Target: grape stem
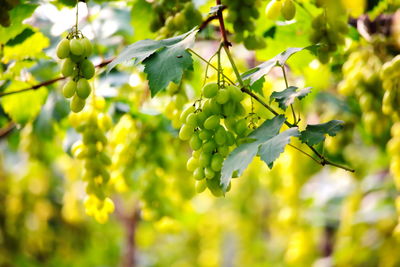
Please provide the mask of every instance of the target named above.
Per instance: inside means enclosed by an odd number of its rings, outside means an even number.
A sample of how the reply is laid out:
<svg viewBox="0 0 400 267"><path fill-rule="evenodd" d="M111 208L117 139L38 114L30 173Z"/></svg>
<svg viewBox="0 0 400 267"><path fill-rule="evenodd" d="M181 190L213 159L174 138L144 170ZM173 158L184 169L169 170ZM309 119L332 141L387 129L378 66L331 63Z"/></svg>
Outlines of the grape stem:
<svg viewBox="0 0 400 267"><path fill-rule="evenodd" d="M229 48L231 44L227 38L222 11L218 11L217 13L219 21L222 38L222 42L226 54L230 63L235 74L239 84L241 87L241 91L247 94L252 97L276 116L280 114L277 112L249 89L245 85L231 54ZM312 159L322 166L329 165L351 172L355 172L355 170L335 163L327 159L312 146L308 144L306 144L309 148L320 160L316 160L313 156ZM290 128L297 127L296 123L292 124L285 119L285 124ZM307 152L303 151L299 148L296 147L297 150L302 151L303 154L310 156ZM222 0L216 0L216 5L220 5ZM285 71L284 74L286 85L288 85Z"/></svg>

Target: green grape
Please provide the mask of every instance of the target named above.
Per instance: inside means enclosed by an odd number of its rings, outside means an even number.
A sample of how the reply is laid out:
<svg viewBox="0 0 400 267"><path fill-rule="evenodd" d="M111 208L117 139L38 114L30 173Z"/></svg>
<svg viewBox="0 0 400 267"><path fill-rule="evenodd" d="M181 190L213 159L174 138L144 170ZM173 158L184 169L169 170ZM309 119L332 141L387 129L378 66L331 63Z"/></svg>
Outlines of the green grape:
<svg viewBox="0 0 400 267"><path fill-rule="evenodd" d="M207 152L202 151L199 158L199 165L203 167L209 166L211 161L211 154L209 153L205 153Z"/></svg>
<svg viewBox="0 0 400 267"><path fill-rule="evenodd" d="M235 130L238 136L243 136L246 132L248 130L247 123L246 119L242 119L238 121L235 126Z"/></svg>
<svg viewBox="0 0 400 267"><path fill-rule="evenodd" d="M70 39L70 49L71 53L77 56L79 56L83 54L84 50L84 48L80 40L76 39L72 39L71 41Z"/></svg>
<svg viewBox="0 0 400 267"><path fill-rule="evenodd" d="M65 98L70 98L75 94L76 88L76 82L73 81L73 80L69 80L64 86L62 90L63 94Z"/></svg>
<svg viewBox="0 0 400 267"><path fill-rule="evenodd" d="M281 12L282 4L283 3L279 0L271 0L268 4L265 11L266 13L267 18L271 19L272 20L276 20Z"/></svg>
<svg viewBox="0 0 400 267"><path fill-rule="evenodd" d="M181 127L181 128L179 132L179 138L184 141L185 141L189 140L192 136L194 131L194 128L192 126L185 124Z"/></svg>
<svg viewBox="0 0 400 267"><path fill-rule="evenodd" d="M71 59L67 58L62 62L61 72L64 77L67 77L72 75L74 70L74 64Z"/></svg>
<svg viewBox="0 0 400 267"><path fill-rule="evenodd" d="M81 111L84 108L85 104L85 100L80 98L79 96L75 95L74 95L70 104L70 107L72 111L76 113Z"/></svg>
<svg viewBox="0 0 400 267"><path fill-rule="evenodd" d="M204 190L208 187L207 186L206 180L199 180L201 181L197 181L195 187L195 189L197 193L201 193L205 191Z"/></svg>
<svg viewBox="0 0 400 267"><path fill-rule="evenodd" d="M217 94L216 98L215 98L217 102L218 103L222 105L228 102L229 100L229 94L228 90L224 89L220 89Z"/></svg>
<svg viewBox="0 0 400 267"><path fill-rule="evenodd" d="M188 115L186 119L186 124L193 126L194 128L198 126L197 115L194 113L192 113Z"/></svg>
<svg viewBox="0 0 400 267"><path fill-rule="evenodd" d="M183 111L181 114L179 119L181 123L185 123L186 121L187 116L195 111L195 107L192 105L190 106L189 106L184 110Z"/></svg>
<svg viewBox="0 0 400 267"><path fill-rule="evenodd" d="M70 52L69 41L68 39L63 39L57 46L56 51L57 57L61 59L64 59L68 57Z"/></svg>
<svg viewBox="0 0 400 267"><path fill-rule="evenodd" d="M94 66L92 62L86 59L80 65L82 76L88 80L92 78L94 76L95 70Z"/></svg>
<svg viewBox="0 0 400 267"><path fill-rule="evenodd" d="M92 54L93 48L91 42L85 37L81 39L80 40L81 44L83 48L83 56L88 57Z"/></svg>
<svg viewBox="0 0 400 267"><path fill-rule="evenodd" d="M235 115L235 111L236 107L235 103L233 101L229 101L223 105L222 110L223 108L223 113L226 117L230 117Z"/></svg>
<svg viewBox="0 0 400 267"><path fill-rule="evenodd" d="M218 115L221 114L222 109L220 103L219 105L215 99L210 99L209 102L210 102L209 106L211 110L212 114Z"/></svg>
<svg viewBox="0 0 400 267"><path fill-rule="evenodd" d="M83 55L79 55L78 57L78 55L70 54L70 56L69 56L72 61L76 63L80 63L81 62L85 59Z"/></svg>
<svg viewBox="0 0 400 267"><path fill-rule="evenodd" d="M211 98L215 96L218 92L218 84L216 83L207 83L202 89L202 90L204 97L209 98Z"/></svg>
<svg viewBox="0 0 400 267"><path fill-rule="evenodd" d="M205 176L207 179L211 179L215 177L216 173L211 169L212 168L206 167L204 171Z"/></svg>
<svg viewBox="0 0 400 267"><path fill-rule="evenodd" d="M204 123L204 128L208 129L209 130L215 129L219 124L220 120L220 119L219 115L213 115L209 117L208 117Z"/></svg>
<svg viewBox="0 0 400 267"><path fill-rule="evenodd" d="M88 82L85 78L82 78L78 80L76 89L76 93L81 99L85 99L89 96L91 92L91 88Z"/></svg>
<svg viewBox="0 0 400 267"><path fill-rule="evenodd" d="M203 147L203 151L207 153L211 153L213 151L217 148L217 145L215 141L214 140L210 140L205 143L204 143L202 147Z"/></svg>
<svg viewBox="0 0 400 267"><path fill-rule="evenodd" d="M226 143L227 139L227 134L225 128L221 126L219 126L215 133L215 142L219 145L224 145Z"/></svg>
<svg viewBox="0 0 400 267"><path fill-rule="evenodd" d="M230 95L230 99L231 99L235 102L239 102L243 100L244 99L244 95L243 94L239 88L235 86L228 86L227 89Z"/></svg>
<svg viewBox="0 0 400 267"><path fill-rule="evenodd" d="M216 172L220 171L222 167L223 161L224 160L221 154L217 153L212 156L211 165L211 169Z"/></svg>
<svg viewBox="0 0 400 267"><path fill-rule="evenodd" d="M208 130L202 130L199 134L199 138L202 140L207 140L211 139L211 138L213 134L213 132Z"/></svg>
<svg viewBox="0 0 400 267"><path fill-rule="evenodd" d="M283 0L283 1L281 9L281 13L283 17L287 20L292 20L294 17L296 13L296 7L293 1L294 0Z"/></svg>
<svg viewBox="0 0 400 267"><path fill-rule="evenodd" d="M225 157L226 156L229 154L229 147L227 146L220 146L217 148L217 152L220 154Z"/></svg>
<svg viewBox="0 0 400 267"><path fill-rule="evenodd" d="M193 172L198 166L198 159L194 157L191 157L187 162L187 169L188 171L192 171Z"/></svg>
<svg viewBox="0 0 400 267"><path fill-rule="evenodd" d="M223 192L220 184L220 180L218 176L216 176L212 179L207 179L207 186L211 192L215 197L218 197L223 196Z"/></svg>
<svg viewBox="0 0 400 267"><path fill-rule="evenodd" d="M205 178L205 176L204 169L201 167L199 167L195 169L193 173L193 177L197 180L201 180Z"/></svg>
<svg viewBox="0 0 400 267"><path fill-rule="evenodd" d="M191 148L196 151L197 150L199 150L202 146L202 141L197 134L192 134L194 135L190 138L190 142L189 143Z"/></svg>

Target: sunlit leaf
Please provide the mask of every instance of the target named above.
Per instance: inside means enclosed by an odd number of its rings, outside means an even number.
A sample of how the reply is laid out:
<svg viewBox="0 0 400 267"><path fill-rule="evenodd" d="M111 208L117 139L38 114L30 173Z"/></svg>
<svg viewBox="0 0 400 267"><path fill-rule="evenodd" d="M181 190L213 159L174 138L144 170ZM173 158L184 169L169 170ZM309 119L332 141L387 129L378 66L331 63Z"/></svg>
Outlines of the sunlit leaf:
<svg viewBox="0 0 400 267"><path fill-rule="evenodd" d="M271 100L275 100L278 104L281 109L286 110L286 108L292 104L296 98L301 99L302 99L306 96L311 92L311 87L308 87L300 90L296 90L299 88L292 86L291 86L280 92L273 92L271 95Z"/></svg>

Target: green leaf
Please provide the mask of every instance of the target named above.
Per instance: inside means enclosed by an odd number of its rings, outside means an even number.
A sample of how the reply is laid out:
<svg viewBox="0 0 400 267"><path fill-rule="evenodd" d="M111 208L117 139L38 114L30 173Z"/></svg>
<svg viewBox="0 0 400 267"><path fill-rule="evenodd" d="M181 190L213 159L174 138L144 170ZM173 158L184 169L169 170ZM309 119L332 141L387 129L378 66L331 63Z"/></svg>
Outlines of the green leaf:
<svg viewBox="0 0 400 267"><path fill-rule="evenodd" d="M257 81L266 75L271 71L273 67L278 66L284 66L284 65L289 58L294 54L303 50L310 50L314 49L314 45L302 48L288 48L288 49L269 60L264 62L256 67L242 74L242 79L245 80L250 80L250 85L254 84Z"/></svg>
<svg viewBox="0 0 400 267"><path fill-rule="evenodd" d="M331 136L335 136L339 131L343 129L343 123L345 122L338 120L333 120L326 123L313 125L307 125L306 130L301 132L300 140L304 143L308 143L307 144L312 146L324 141L325 139L325 135L327 134Z"/></svg>
<svg viewBox="0 0 400 267"><path fill-rule="evenodd" d="M248 137L251 141L250 143L245 143L239 146L230 153L224 162L221 173L221 184L225 192L233 175L236 174L240 176L256 155L260 155L265 162L270 166L276 159L289 141L289 137L298 134L297 128L292 128L280 134L278 134L285 120L284 115L279 115L272 119L266 121L258 128L251 133Z"/></svg>
<svg viewBox="0 0 400 267"><path fill-rule="evenodd" d="M284 152L284 149L286 145L290 143L290 137L298 137L300 134L297 127L295 128L291 128L279 134L268 140L260 145L257 155L267 164L270 169L272 169L273 163L279 156L280 154Z"/></svg>
<svg viewBox="0 0 400 267"><path fill-rule="evenodd" d="M293 103L296 98L301 99L303 98L311 92L311 87L308 87L297 91L298 87L291 86L280 92L273 92L271 95L271 101L274 99L278 104L281 109L286 110L288 106L289 106Z"/></svg>
<svg viewBox="0 0 400 267"><path fill-rule="evenodd" d="M149 85L152 96L165 89L171 81L172 82L179 84L184 71L189 69L193 69L193 61L190 53L185 50L193 45L196 32L193 32L183 40L173 45L164 48L156 52L145 60L143 63L145 66L144 72L147 73L147 78L149 81Z"/></svg>
<svg viewBox="0 0 400 267"><path fill-rule="evenodd" d="M47 90L43 87L33 91L33 90L11 95L3 96L0 100L0 102L4 109L7 114L11 117L13 121L20 124L24 124L34 119L38 115L47 96ZM9 92L24 88L27 88L31 86L29 83L18 81L13 81L11 85L4 92Z"/></svg>
<svg viewBox="0 0 400 267"><path fill-rule="evenodd" d="M9 14L11 19L11 25L8 27L4 27L0 26L0 44L4 44L11 39L15 37L23 31L29 26L27 25L22 24L23 20L31 16L34 11L38 6L39 5L29 4L20 4L11 10Z"/></svg>
<svg viewBox="0 0 400 267"><path fill-rule="evenodd" d="M153 40L147 39L136 42L131 45L127 47L107 66L107 72L114 68L117 64L134 59L136 64L141 62L150 56L158 50L162 48L169 47L184 41L186 38L193 39L198 30L193 29L193 30L176 37L160 40Z"/></svg>

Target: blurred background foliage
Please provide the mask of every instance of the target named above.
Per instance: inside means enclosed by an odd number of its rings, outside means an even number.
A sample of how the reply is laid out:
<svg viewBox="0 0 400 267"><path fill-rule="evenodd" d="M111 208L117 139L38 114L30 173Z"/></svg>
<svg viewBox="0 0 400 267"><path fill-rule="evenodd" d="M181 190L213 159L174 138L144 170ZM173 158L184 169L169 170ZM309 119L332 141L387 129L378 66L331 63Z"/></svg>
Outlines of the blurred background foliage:
<svg viewBox="0 0 400 267"><path fill-rule="evenodd" d="M129 63L120 65L107 75L100 68L95 79L96 92L105 99L108 112L113 117L113 127L108 136L110 154L113 160L110 193L117 209L107 223L100 224L84 213L85 183L81 180L82 163L71 156L71 146L79 137L68 121L69 105L61 94L62 81L50 83L35 90L0 97L0 266L236 266L315 266L376 266L383 267L400 266L400 245L396 199L400 183L400 148L398 120L398 101L391 104L383 101L388 86L380 73L383 65L393 59L399 51L399 3L395 0L358 1L331 1L345 10L342 20L351 25L343 43L333 52L330 62L324 65L312 53L302 52L288 61L290 83L299 86L313 86L312 94L295 107L301 110L302 125L336 119L345 120L345 128L336 138L327 137L323 151L338 162L346 163L357 170L354 174L334 168L321 167L288 146L271 171L260 160L255 160L241 178L233 180L232 189L225 197L215 198L209 192L195 194L195 181L186 169L186 162L191 152L187 144L177 138L178 116L184 104L195 100L203 84L206 66L196 59L193 72L186 73L180 86L170 85L166 91L151 100L145 76L139 67ZM0 94L27 88L60 76L55 54L55 46L75 23L75 0L33 1L2 0L0 7ZM114 57L127 45L146 38L160 39L184 32L206 20L214 1L147 1L143 0L115 1L98 0L79 3L79 27L94 45L93 63L98 64ZM321 11L312 0L298 0L295 19L290 21L268 19L264 13L269 1L231 1L251 3L259 12L252 20L254 30L240 36L234 23L228 20L227 27L233 40L233 53L242 72L290 47L309 46L313 20ZM216 21L212 21L200 32L194 50L208 60L218 48L220 39ZM271 72L260 92L268 97L272 91L284 89L284 81L280 73ZM255 110L264 120L271 117L262 106L255 104ZM173 21L184 8L191 15ZM232 76L227 59L223 58L226 74ZM216 74L209 71L208 79L216 79ZM248 34L257 42L249 45ZM226 1L228 18L230 1Z"/></svg>

